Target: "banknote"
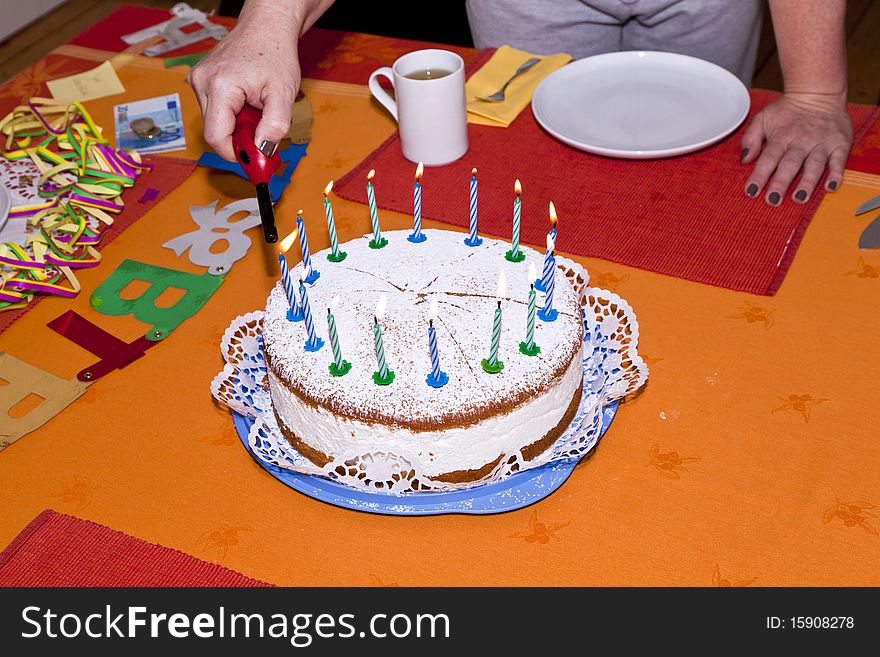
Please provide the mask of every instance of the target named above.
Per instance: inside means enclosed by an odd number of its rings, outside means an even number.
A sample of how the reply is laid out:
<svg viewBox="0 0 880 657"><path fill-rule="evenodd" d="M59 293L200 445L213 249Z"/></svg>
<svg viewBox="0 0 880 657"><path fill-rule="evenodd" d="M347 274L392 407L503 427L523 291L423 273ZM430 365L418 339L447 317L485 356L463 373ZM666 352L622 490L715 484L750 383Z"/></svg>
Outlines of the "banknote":
<svg viewBox="0 0 880 657"><path fill-rule="evenodd" d="M185 149L186 143L181 111L179 94L175 94L140 100L115 106L114 110L117 148L133 149L143 154L167 152Z"/></svg>

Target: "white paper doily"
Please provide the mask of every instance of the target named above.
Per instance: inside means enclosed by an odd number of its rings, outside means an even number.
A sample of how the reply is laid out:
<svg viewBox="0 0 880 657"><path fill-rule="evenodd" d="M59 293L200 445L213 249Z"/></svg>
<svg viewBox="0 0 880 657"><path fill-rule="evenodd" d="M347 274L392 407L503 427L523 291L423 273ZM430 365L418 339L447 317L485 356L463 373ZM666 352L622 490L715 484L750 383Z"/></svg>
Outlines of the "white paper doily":
<svg viewBox="0 0 880 657"><path fill-rule="evenodd" d="M648 375L647 366L637 352L639 331L635 314L627 302L616 294L588 286L589 276L583 267L565 258L558 258L557 263L581 295L584 325L583 394L578 410L570 426L551 448L528 462L517 449L507 453L489 475L478 481L461 484L434 481L423 475L416 453L396 454L366 450L339 454L324 467L319 467L297 452L279 430L265 382L266 372L261 336L262 310L234 318L222 338L221 349L226 365L210 384L213 396L233 411L253 420L248 439L249 449L264 463L292 472L323 477L356 489L383 493L400 494L461 489L500 480L514 473L583 456L597 443L602 427L602 412L607 405L632 393L644 384Z"/></svg>

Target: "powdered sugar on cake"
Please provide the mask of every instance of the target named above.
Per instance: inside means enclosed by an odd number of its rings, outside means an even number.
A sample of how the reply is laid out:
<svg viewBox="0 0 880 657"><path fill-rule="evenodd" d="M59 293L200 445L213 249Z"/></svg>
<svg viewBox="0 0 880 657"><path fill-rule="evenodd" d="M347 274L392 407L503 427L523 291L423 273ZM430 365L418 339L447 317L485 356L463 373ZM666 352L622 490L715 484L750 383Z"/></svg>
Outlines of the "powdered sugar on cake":
<svg viewBox="0 0 880 657"><path fill-rule="evenodd" d="M536 320L535 339L542 352L533 358L520 353L519 343L525 339L529 264L533 262L540 273L545 255L525 246L526 261L512 264L503 257L510 244L486 238L480 247L465 247L462 233L426 229L427 241L418 245L406 241L407 231L386 232L389 244L383 249L369 249L369 236L341 245L348 255L342 263L327 262L327 250L312 255L312 263L322 276L307 290L318 334L327 344L317 352L305 351L306 323L287 321L288 300L280 283L270 292L263 324L263 339L271 370L303 400L332 410L337 415L425 431L473 424L525 402L560 383L582 345L579 296L566 278L557 271L554 304L560 315L554 323ZM508 298L502 302L503 318L499 357L506 367L498 374L487 374L479 363L489 352L499 270L506 272ZM430 294L438 294L439 312L437 331L441 369L449 375L449 383L440 389L428 386L425 379L431 368L428 346L428 314ZM396 373L392 384L377 386L371 377L377 368L373 337L373 316L381 293L388 294L388 306L382 325L387 366ZM342 301L334 313L343 357L353 365L346 376L332 377L327 366L334 360L327 332L326 312L331 299L338 294ZM301 263L290 270L297 281L302 271ZM539 293L537 307L543 306L543 294Z"/></svg>

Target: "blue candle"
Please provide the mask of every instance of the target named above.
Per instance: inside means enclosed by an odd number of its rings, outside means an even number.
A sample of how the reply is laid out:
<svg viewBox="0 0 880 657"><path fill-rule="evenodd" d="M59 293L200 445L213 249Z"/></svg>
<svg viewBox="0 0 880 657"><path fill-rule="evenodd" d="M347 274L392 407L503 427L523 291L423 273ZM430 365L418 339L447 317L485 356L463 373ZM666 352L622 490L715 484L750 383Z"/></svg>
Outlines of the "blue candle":
<svg viewBox="0 0 880 657"><path fill-rule="evenodd" d="M286 261L285 254L296 238L297 231L294 231L279 243L280 251L278 258L281 271L282 280L289 305L287 316L288 321L301 321L303 318L296 289Z"/></svg>
<svg viewBox="0 0 880 657"><path fill-rule="evenodd" d="M309 269L304 269L299 288L302 303L302 307L307 333L307 340L305 344L305 350L312 352L318 351L324 345L324 341L317 336L310 307L309 299L305 283L308 279Z"/></svg>
<svg viewBox="0 0 880 657"><path fill-rule="evenodd" d="M297 212L297 228L299 235L299 239L302 255L303 270L309 272L308 276L305 280L306 283L313 284L320 276L319 272L313 269L311 263L311 259L307 236L305 226L302 217L302 209Z"/></svg>
<svg viewBox="0 0 880 657"><path fill-rule="evenodd" d="M419 243L424 242L428 237L421 232L421 188L420 179L424 170L423 162L419 162L415 173L413 216L413 233L407 237L408 241L415 243Z"/></svg>
<svg viewBox="0 0 880 657"><path fill-rule="evenodd" d="M469 236L464 241L465 244L472 247L482 244L482 240L478 236L478 192L477 169L473 167L469 190Z"/></svg>
<svg viewBox="0 0 880 657"><path fill-rule="evenodd" d="M448 375L440 370L440 366L439 353L436 330L434 323L438 316L438 302L436 293L431 296L429 315L429 326L428 330L429 344L429 351L431 363L431 371L428 375L426 381L428 385L434 388L439 388L445 385L449 380Z"/></svg>
<svg viewBox="0 0 880 657"><path fill-rule="evenodd" d="M535 285L536 289L546 292L551 278L553 274L553 269L555 261L554 252L555 246L553 233L548 233L547 238L547 245L541 278L535 281Z"/></svg>
<svg viewBox="0 0 880 657"><path fill-rule="evenodd" d="M550 253L549 262L545 259L545 276L542 281L544 283L545 299L543 307L537 314L539 318L546 322L552 322L558 317L558 311L553 308L553 301L555 286L555 272L556 268L555 261L555 256L552 255L553 239L552 235L548 234L547 239L548 253Z"/></svg>

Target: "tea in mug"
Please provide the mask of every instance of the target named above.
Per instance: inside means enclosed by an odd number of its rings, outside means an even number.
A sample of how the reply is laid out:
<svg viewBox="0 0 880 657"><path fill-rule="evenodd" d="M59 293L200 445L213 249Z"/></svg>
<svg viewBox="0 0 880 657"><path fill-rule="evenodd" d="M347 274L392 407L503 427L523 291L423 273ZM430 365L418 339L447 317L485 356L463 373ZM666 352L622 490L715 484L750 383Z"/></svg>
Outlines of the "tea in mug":
<svg viewBox="0 0 880 657"><path fill-rule="evenodd" d="M429 80L442 78L451 75L452 71L435 68L423 68L425 69L420 69L407 74L404 77L415 80Z"/></svg>

